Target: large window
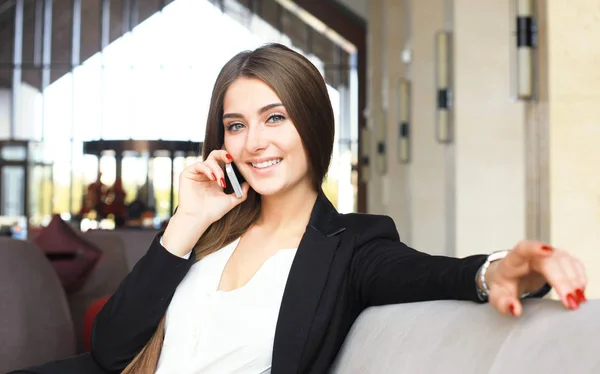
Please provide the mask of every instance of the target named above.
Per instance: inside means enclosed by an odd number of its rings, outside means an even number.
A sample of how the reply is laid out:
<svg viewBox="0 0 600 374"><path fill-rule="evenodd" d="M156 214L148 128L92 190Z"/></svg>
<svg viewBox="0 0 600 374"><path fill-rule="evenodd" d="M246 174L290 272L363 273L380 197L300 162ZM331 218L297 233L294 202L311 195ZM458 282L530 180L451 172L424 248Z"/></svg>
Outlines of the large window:
<svg viewBox="0 0 600 374"><path fill-rule="evenodd" d="M83 142L100 139L150 139L202 141L211 91L218 72L226 61L242 50L253 49L269 41L276 41L289 44L289 40L279 32L265 24L260 30L268 30L259 36L206 0L176 0L106 47L51 84L42 95L44 104L37 107L43 125L45 141L54 162L54 189L53 208L56 213L79 212L85 187L96 180L98 169L102 174L102 182L110 186L115 180L116 159L114 154L106 153L100 159L82 154ZM150 160L134 155L123 155L122 174L128 202L133 199L138 189L148 182L147 174L152 173L152 185L149 190L155 197L157 214L168 217L170 188L185 165L193 160L183 157L176 159L174 169L175 179L171 181L171 161L160 157ZM333 106L336 114L337 139L331 171L324 188L334 203L346 211L354 210L355 192L350 163L354 152L350 145L357 137L340 139L340 121L353 121L348 115L341 115L341 110L351 114L351 109L339 105L353 105L348 95L329 86ZM323 73L325 67L315 56L308 56Z"/></svg>

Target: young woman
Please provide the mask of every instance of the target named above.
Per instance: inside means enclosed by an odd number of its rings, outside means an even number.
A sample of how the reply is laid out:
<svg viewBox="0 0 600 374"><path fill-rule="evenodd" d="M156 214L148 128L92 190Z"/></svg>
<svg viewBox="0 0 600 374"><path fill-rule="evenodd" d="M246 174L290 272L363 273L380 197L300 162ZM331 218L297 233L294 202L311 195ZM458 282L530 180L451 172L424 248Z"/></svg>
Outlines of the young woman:
<svg viewBox="0 0 600 374"><path fill-rule="evenodd" d="M131 373L325 373L329 369L355 319L369 306L443 299L457 299L491 303L500 313L520 316L523 312L520 299L526 293L542 297L553 286L565 307L576 310L585 297L586 276L582 264L567 253L535 241L519 242L512 250L457 259L420 253L401 242L393 221L387 216L360 214L339 215L320 188L329 166L334 140L334 118L325 83L319 72L306 58L283 46L274 44L237 55L226 64L217 79L211 100L203 151L203 160L187 168L180 176L179 206L163 234L158 236L143 257L97 316L92 337L92 357L105 371ZM224 192L226 181L222 166L233 161L245 179L243 199Z"/></svg>

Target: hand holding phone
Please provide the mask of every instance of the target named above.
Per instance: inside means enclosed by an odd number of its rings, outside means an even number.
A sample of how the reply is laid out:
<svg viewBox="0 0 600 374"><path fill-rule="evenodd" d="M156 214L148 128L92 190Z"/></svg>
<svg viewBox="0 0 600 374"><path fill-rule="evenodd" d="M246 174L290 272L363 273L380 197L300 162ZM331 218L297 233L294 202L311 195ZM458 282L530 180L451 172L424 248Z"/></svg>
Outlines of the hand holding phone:
<svg viewBox="0 0 600 374"><path fill-rule="evenodd" d="M224 150L213 150L204 161L199 161L185 168L179 177L179 202L177 211L170 220L163 236L163 246L172 253L180 257L188 253L190 248L193 248L208 227L220 219L232 209L246 199L249 186L243 182L241 174L235 174L235 164L231 163L232 157ZM229 172L225 169L232 169L234 173ZM228 168L222 166L230 164ZM235 196L230 194L236 192Z"/></svg>

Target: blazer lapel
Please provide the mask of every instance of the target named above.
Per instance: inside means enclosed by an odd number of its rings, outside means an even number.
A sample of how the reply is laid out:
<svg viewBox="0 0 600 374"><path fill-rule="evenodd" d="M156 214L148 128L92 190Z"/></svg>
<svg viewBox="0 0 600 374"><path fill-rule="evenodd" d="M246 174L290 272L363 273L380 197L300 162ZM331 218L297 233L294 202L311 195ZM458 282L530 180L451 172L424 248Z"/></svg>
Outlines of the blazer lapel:
<svg viewBox="0 0 600 374"><path fill-rule="evenodd" d="M321 192L313 209L307 230L302 238L289 274L280 309L274 341L272 369L272 373L297 373L313 319L329 273L330 267L341 238L338 234L346 229L339 224L339 213Z"/></svg>

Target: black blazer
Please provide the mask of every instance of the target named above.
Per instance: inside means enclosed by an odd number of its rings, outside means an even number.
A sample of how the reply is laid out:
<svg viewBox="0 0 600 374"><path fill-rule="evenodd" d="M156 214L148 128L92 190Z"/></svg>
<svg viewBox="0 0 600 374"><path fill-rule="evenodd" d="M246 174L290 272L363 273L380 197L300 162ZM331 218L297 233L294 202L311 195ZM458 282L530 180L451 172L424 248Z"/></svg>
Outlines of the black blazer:
<svg viewBox="0 0 600 374"><path fill-rule="evenodd" d="M458 299L478 302L475 279L477 271L487 258L484 254L461 259L423 254L402 243L392 219L386 216L359 214L339 214L322 193L315 203L308 226L298 248L286 285L280 309L274 341L272 364L272 374L313 373L326 373L336 357L354 321L365 308L377 305L444 299ZM175 256L162 247L157 236L146 254L136 265L98 315L94 324L91 341L91 352L95 362L107 372L121 372L148 341L167 309L176 289L194 262L193 254L188 260Z"/></svg>

